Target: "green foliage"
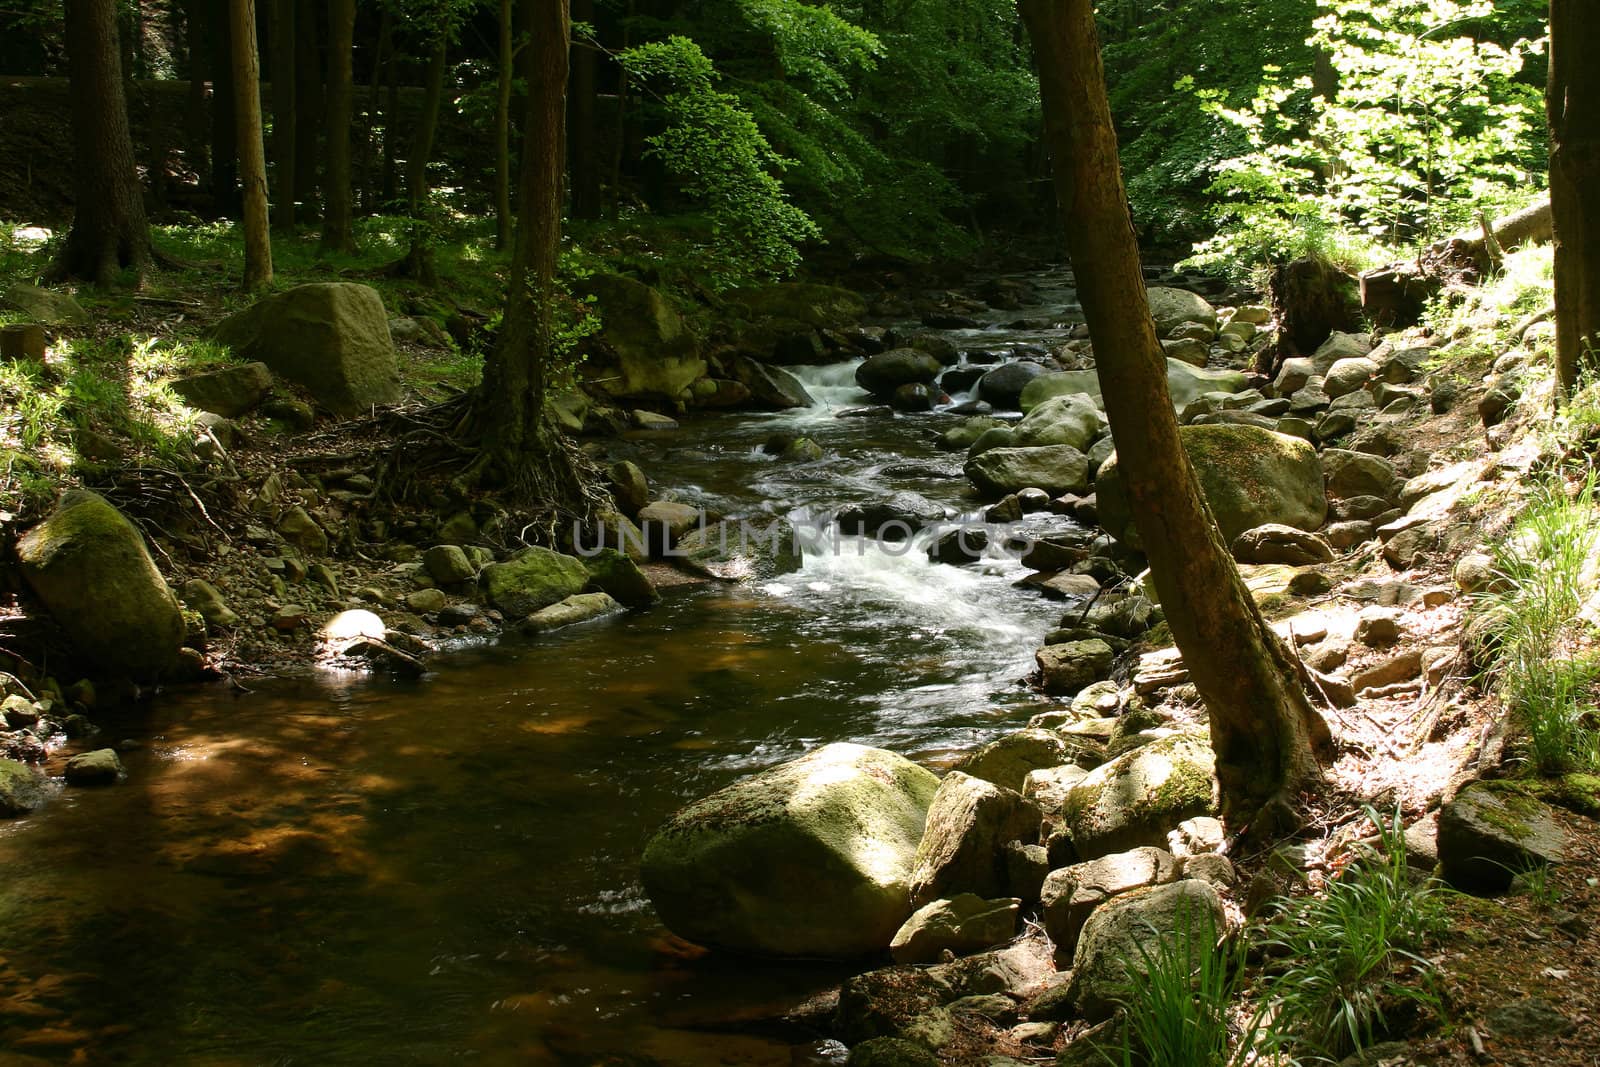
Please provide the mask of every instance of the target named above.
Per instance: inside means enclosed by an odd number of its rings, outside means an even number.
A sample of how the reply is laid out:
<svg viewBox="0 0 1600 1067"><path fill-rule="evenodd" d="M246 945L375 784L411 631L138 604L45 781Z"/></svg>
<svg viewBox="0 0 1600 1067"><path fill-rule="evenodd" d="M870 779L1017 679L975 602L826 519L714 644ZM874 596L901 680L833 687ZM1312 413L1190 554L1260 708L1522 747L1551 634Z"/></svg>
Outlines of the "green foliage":
<svg viewBox="0 0 1600 1067"><path fill-rule="evenodd" d="M1593 727L1595 683L1600 679L1600 658L1587 648L1591 627L1582 617L1585 589L1593 589L1593 561L1600 544L1600 502L1596 499L1597 475L1590 469L1572 490L1559 471L1535 489L1523 514L1495 551L1496 585L1475 598L1474 608L1486 621L1493 682L1518 726L1527 733L1532 767L1542 774L1553 775L1600 767L1600 733Z"/></svg>
<svg viewBox="0 0 1600 1067"><path fill-rule="evenodd" d="M1198 937L1186 917L1180 917L1176 932L1159 933L1153 950L1138 944L1144 972L1135 970L1126 992L1119 998L1126 1020L1119 1057L1100 1049L1102 1057L1114 1067L1159 1067L1177 1063L1193 1067L1221 1067L1245 1061L1259 1034L1259 1015L1236 1041L1230 1030L1229 1014L1242 986L1245 961L1240 943L1221 939L1208 914L1204 932Z"/></svg>
<svg viewBox="0 0 1600 1067"><path fill-rule="evenodd" d="M1268 979L1265 994L1278 1013L1269 1042L1292 1055L1340 1060L1380 1039L1389 1022L1385 1012L1403 1004L1437 1013L1441 1003L1427 980L1432 968L1419 953L1427 939L1444 926L1442 891L1435 883L1414 881L1408 867L1399 811L1388 820L1369 807L1365 812L1380 834L1380 853L1351 863L1321 894L1289 901L1271 917L1261 932L1260 944L1269 954L1287 959L1284 970Z"/></svg>
<svg viewBox="0 0 1600 1067"><path fill-rule="evenodd" d="M1224 202L1213 212L1219 236L1199 246L1189 263L1207 268L1280 259L1316 246L1355 249L1368 242L1395 248L1428 242L1465 225L1479 208L1494 210L1524 197L1542 173L1542 147L1537 136L1538 90L1521 79L1528 59L1543 53L1543 39L1496 40L1496 8L1487 0L1317 0L1318 15L1309 44L1328 59L1331 84L1314 85L1311 75L1272 69L1248 106L1232 106L1221 92L1193 86L1210 113L1227 121L1249 145L1248 150L1218 165L1211 193Z"/></svg>
<svg viewBox="0 0 1600 1067"><path fill-rule="evenodd" d="M798 245L820 235L810 217L790 202L774 172L781 171L787 161L778 156L737 97L716 88L717 75L710 61L695 42L679 35L628 50L619 57L628 73L658 95L666 127L646 140L652 152L677 179L684 191L702 205L711 228L706 248L708 272L719 285L734 285L748 279L780 276L791 271L799 261Z"/></svg>

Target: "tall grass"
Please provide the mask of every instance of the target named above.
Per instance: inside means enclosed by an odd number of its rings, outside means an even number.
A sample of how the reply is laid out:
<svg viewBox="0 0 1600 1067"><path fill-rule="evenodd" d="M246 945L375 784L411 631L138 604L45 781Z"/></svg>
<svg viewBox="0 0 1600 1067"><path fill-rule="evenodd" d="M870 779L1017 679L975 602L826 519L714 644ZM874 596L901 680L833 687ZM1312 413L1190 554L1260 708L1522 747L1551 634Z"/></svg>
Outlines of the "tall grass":
<svg viewBox="0 0 1600 1067"><path fill-rule="evenodd" d="M1600 734L1585 723L1593 714L1594 685L1600 677L1600 662L1587 646L1591 626L1581 617L1587 594L1595 585L1594 558L1600 543L1600 507L1595 470L1588 470L1574 492L1558 471L1534 491L1522 515L1495 551L1496 584L1476 597L1475 608L1487 621L1491 678L1516 723L1528 736L1530 761L1538 772L1553 775L1600 766Z"/></svg>

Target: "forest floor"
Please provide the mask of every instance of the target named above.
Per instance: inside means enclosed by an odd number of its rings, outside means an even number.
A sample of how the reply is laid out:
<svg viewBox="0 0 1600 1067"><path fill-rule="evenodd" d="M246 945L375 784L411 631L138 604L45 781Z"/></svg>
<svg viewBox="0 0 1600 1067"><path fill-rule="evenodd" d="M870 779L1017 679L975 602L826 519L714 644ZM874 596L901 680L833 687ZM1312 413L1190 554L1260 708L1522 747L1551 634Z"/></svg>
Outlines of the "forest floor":
<svg viewBox="0 0 1600 1067"><path fill-rule="evenodd" d="M49 372L29 379L15 364L0 367L6 472L0 483L0 542L8 546L66 484L91 483L142 525L172 586L202 577L237 600L246 624L207 648L208 668L222 675L282 671L318 655L316 630L289 618L378 604L397 629L431 639L493 633L499 621L492 611L429 624L406 599L415 588L399 571L412 555L353 550L299 575L260 535L259 491L271 478L333 530L368 531L376 521L407 542L473 508L441 490L427 509L378 508L363 498L381 457L433 406L474 384L485 325L495 312L496 271L465 248L440 250L441 267L452 280L448 299L377 270L405 252L397 232L373 223L359 260L320 260L310 237L279 242L279 271L286 281L358 280L379 286L391 311L414 320L417 330L400 341L407 400L393 412L335 422L317 421L292 405L240 418L222 462L197 471L191 462L200 427L163 384L168 377L218 364L227 355L203 340L206 328L241 304L231 286L238 249L224 229L164 229L163 248L202 266L180 274L157 274L142 291L84 297L90 323L56 342ZM1297 838L1296 885L1277 886L1291 895L1322 889L1374 835L1363 807L1425 825L1455 788L1479 776L1518 776L1529 759L1527 745L1476 655L1469 627L1475 602L1459 593L1454 575L1461 557L1502 543L1538 488L1585 463L1586 417L1551 423L1547 349L1528 345L1516 362L1534 370L1510 419L1486 432L1476 408L1505 365L1507 327L1542 291L1536 281L1497 306L1429 324L1455 333L1443 373L1461 384L1462 398L1450 410L1391 419L1383 429L1433 471L1459 466L1450 537L1397 570L1375 541L1323 568L1329 588L1311 596L1269 593L1263 607L1289 633L1326 633L1316 644L1342 646L1339 664L1354 670L1416 652L1425 666L1419 685L1401 685L1329 713L1341 749L1321 794L1308 799L1313 821ZM1429 986L1434 1007L1367 1064L1600 1064L1600 832L1586 816L1562 815L1573 838L1567 862L1516 894L1494 900L1444 893L1444 921L1404 981ZM26 665L54 643L49 624L27 614L12 591L0 613L0 648ZM0 241L0 280L26 278L38 266L37 235L17 230ZM1392 607L1402 637L1377 646L1351 640L1366 608ZM1234 857L1243 881L1282 878L1281 848ZM992 1031L979 1063L1003 1046L1025 1061L1045 1054ZM1533 998L1550 1011L1531 1015L1503 1011Z"/></svg>

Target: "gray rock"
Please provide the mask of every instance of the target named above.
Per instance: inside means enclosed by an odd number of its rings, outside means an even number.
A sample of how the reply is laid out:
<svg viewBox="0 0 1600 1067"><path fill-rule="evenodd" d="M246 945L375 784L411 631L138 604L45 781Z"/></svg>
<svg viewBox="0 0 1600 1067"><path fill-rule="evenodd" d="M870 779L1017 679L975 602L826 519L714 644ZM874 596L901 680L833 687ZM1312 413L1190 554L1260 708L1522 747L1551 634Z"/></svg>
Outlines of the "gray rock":
<svg viewBox="0 0 1600 1067"><path fill-rule="evenodd" d="M673 558L689 570L723 581L764 581L802 569L803 557L799 534L793 524L783 519L772 519L764 523L728 520L695 530L679 540L672 553Z"/></svg>
<svg viewBox="0 0 1600 1067"><path fill-rule="evenodd" d="M1366 496L1392 500L1399 490L1399 480L1393 464L1381 457L1361 452L1330 448L1323 451L1321 458L1328 496L1334 498Z"/></svg>
<svg viewBox="0 0 1600 1067"><path fill-rule="evenodd" d="M1146 298L1159 337L1169 337L1175 329L1186 323L1196 322L1204 324L1215 334L1218 318L1215 308L1201 296L1190 291L1166 287L1149 287Z"/></svg>
<svg viewBox="0 0 1600 1067"><path fill-rule="evenodd" d="M1529 997L1504 1004L1491 1010L1485 1019L1489 1030L1504 1037L1525 1040L1567 1036L1577 1031L1577 1024L1543 998Z"/></svg>
<svg viewBox="0 0 1600 1067"><path fill-rule="evenodd" d="M690 505L672 501L653 501L638 511L637 519L651 553L661 554L674 545L689 532L704 522L704 515L700 510Z"/></svg>
<svg viewBox="0 0 1600 1067"><path fill-rule="evenodd" d="M1080 858L1089 859L1146 845L1164 847L1169 830L1187 818L1211 814L1216 759L1205 740L1192 734L1178 734L1156 740L1095 769L1068 791L1061 815Z"/></svg>
<svg viewBox="0 0 1600 1067"><path fill-rule="evenodd" d="M1357 520L1330 524L1323 532L1332 548L1342 551L1370 541L1376 538L1376 530L1370 522Z"/></svg>
<svg viewBox="0 0 1600 1067"><path fill-rule="evenodd" d="M462 548L453 544L442 544L431 547L423 554L422 561L427 573L437 582L442 585L452 585L472 580L476 576L477 570L469 560Z"/></svg>
<svg viewBox="0 0 1600 1067"><path fill-rule="evenodd" d="M641 880L664 923L677 934L702 944L764 955L851 958L883 951L912 910L908 891L914 860L938 783L933 774L890 752L837 743L742 780L679 811L647 844L641 866ZM891 1031L858 1024L840 1036L858 1041ZM852 994L847 983L839 1009L843 1017Z"/></svg>
<svg viewBox="0 0 1600 1067"><path fill-rule="evenodd" d="M442 611L447 606L448 598L444 592L436 588L427 588L410 593L403 599L407 610L419 615L427 615Z"/></svg>
<svg viewBox="0 0 1600 1067"><path fill-rule="evenodd" d="M38 598L70 638L76 651L97 669L120 676L146 680L174 670L186 631L182 610L154 564L137 529L113 506L93 492L78 489L65 492L53 512L19 539L15 551L24 577Z"/></svg>
<svg viewBox="0 0 1600 1067"><path fill-rule="evenodd" d="M611 464L608 473L613 495L619 508L625 515L636 515L650 503L648 479L642 469L631 461L624 460Z"/></svg>
<svg viewBox="0 0 1600 1067"><path fill-rule="evenodd" d="M1069 445L1062 444L1038 447L1005 447L991 448L969 459L964 468L965 475L984 493L997 496L1017 492L1026 488L1039 488L1053 495L1084 492L1089 488L1090 475L1087 458L1081 451Z"/></svg>
<svg viewBox="0 0 1600 1067"><path fill-rule="evenodd" d="M622 611L622 606L604 591L573 595L529 615L522 623L523 632L534 634L540 634Z"/></svg>
<svg viewBox="0 0 1600 1067"><path fill-rule="evenodd" d="M182 600L185 605L202 616L209 628L226 630L239 625L241 618L228 604L220 592L203 579L190 579L183 587Z"/></svg>
<svg viewBox="0 0 1600 1067"><path fill-rule="evenodd" d="M1482 782L1470 783L1441 809L1437 837L1439 858L1444 879L1462 890L1504 892L1516 874L1532 868L1562 863L1565 859L1569 839L1547 806L1533 798Z"/></svg>
<svg viewBox="0 0 1600 1067"><path fill-rule="evenodd" d="M1065 965L1070 963L1082 929L1094 910L1112 898L1136 889L1176 881L1178 868L1174 857L1162 849L1147 846L1109 855L1050 872L1041 890L1041 905L1044 926L1056 948L1058 963Z"/></svg>
<svg viewBox="0 0 1600 1067"><path fill-rule="evenodd" d="M1194 338L1181 338L1161 341L1161 343L1167 357L1198 367L1205 367L1209 357L1209 348L1205 341Z"/></svg>
<svg viewBox="0 0 1600 1067"><path fill-rule="evenodd" d="M1068 445L1082 452L1104 433L1104 417L1087 394L1073 394L1065 396L1053 397L1037 405L1014 427L1012 442L1016 447L1031 447L1053 445Z"/></svg>
<svg viewBox="0 0 1600 1067"><path fill-rule="evenodd" d="M49 793L49 780L32 767L9 759L0 759L0 818L12 818L27 814L35 810L45 802Z"/></svg>
<svg viewBox="0 0 1600 1067"><path fill-rule="evenodd" d="M930 354L911 348L898 348L869 357L857 370L855 375L858 386L877 396L886 397L901 385L916 383L928 384L934 381L942 369L940 361Z"/></svg>
<svg viewBox="0 0 1600 1067"><path fill-rule="evenodd" d="M937 962L946 950L961 956L981 951L1010 940L1014 935L1021 902L1017 897L987 900L970 893L961 893L952 898L933 901L914 912L896 933L890 944L890 954L896 964Z"/></svg>
<svg viewBox="0 0 1600 1067"><path fill-rule="evenodd" d="M839 510L836 518L841 533L857 534L889 541L904 541L919 531L945 519L945 509L917 493L901 491L895 492L884 498L849 504Z"/></svg>
<svg viewBox="0 0 1600 1067"><path fill-rule="evenodd" d="M1335 331L1318 348L1311 358L1318 375L1325 375L1332 366L1342 359L1348 358L1365 357L1372 349L1371 343L1366 337Z"/></svg>
<svg viewBox="0 0 1600 1067"><path fill-rule="evenodd" d="M977 387L979 396L999 410L1013 410L1018 408L1023 390L1034 379L1046 373L1046 367L1026 360L1002 365L986 373L979 381Z"/></svg>
<svg viewBox="0 0 1600 1067"><path fill-rule="evenodd" d="M1328 542L1316 534L1281 524L1266 524L1243 532L1234 541L1231 547L1234 558L1240 562L1261 564L1278 563L1298 566L1327 562L1333 560L1333 550Z"/></svg>
<svg viewBox="0 0 1600 1067"><path fill-rule="evenodd" d="M589 586L608 594L621 604L630 607L645 607L659 599L659 593L653 581L641 571L635 562L623 553L611 548L606 548L584 556L584 564L589 573Z"/></svg>
<svg viewBox="0 0 1600 1067"><path fill-rule="evenodd" d="M116 784L124 775L122 765L115 750L107 748L79 754L68 760L65 769L65 778L69 785L99 785Z"/></svg>
<svg viewBox="0 0 1600 1067"><path fill-rule="evenodd" d="M589 572L581 560L540 547L530 547L520 551L504 562L487 565L479 574L480 584L490 604L510 619L520 619L580 592L589 581Z"/></svg>
<svg viewBox="0 0 1600 1067"><path fill-rule="evenodd" d="M253 362L194 375L171 382L169 387L190 407L229 418L245 414L257 408L272 390L272 373L264 363Z"/></svg>
<svg viewBox="0 0 1600 1067"><path fill-rule="evenodd" d="M1304 388L1316 373L1314 363L1307 357L1294 357L1284 361L1272 386L1274 392L1278 397L1287 398Z"/></svg>
<svg viewBox="0 0 1600 1067"><path fill-rule="evenodd" d="M1030 773L1043 768L1054 768L1066 763L1073 751L1060 736L1052 731L1040 729L1025 729L1006 734L983 746L960 761L955 768L971 776L1011 790L1022 791Z"/></svg>
<svg viewBox="0 0 1600 1067"><path fill-rule="evenodd" d="M1363 357L1347 357L1339 360L1332 365L1325 374L1323 388L1330 398L1336 400L1341 397L1360 391L1378 371L1377 365L1370 359Z"/></svg>
<svg viewBox="0 0 1600 1067"><path fill-rule="evenodd" d="M1165 885L1132 891L1113 899L1091 915L1082 932L1073 958L1072 998L1082 1016L1092 1022L1110 1017L1131 975L1146 970L1139 946L1149 953L1160 937L1185 938L1200 945L1223 935L1227 922L1221 899L1210 884L1194 879L1185 879Z"/></svg>
<svg viewBox="0 0 1600 1067"><path fill-rule="evenodd" d="M345 415L356 414L375 406L387 406L399 402L401 389L397 358L381 297L373 288L353 283L314 283L262 298L248 308L224 319L214 330L214 336L241 357L266 364L276 374L307 389L328 410Z"/></svg>
<svg viewBox="0 0 1600 1067"><path fill-rule="evenodd" d="M990 899L1008 895L1004 846L1010 842L1035 843L1042 815L1034 804L1015 791L990 784L954 770L941 779L928 811L926 824L909 877L909 896L915 907L965 891Z"/></svg>
<svg viewBox="0 0 1600 1067"><path fill-rule="evenodd" d="M1045 692L1058 695L1071 695L1106 676L1110 671L1114 656L1112 648L1103 640L1092 639L1048 645L1036 652L1036 659Z"/></svg>
<svg viewBox="0 0 1600 1067"><path fill-rule="evenodd" d="M304 508L298 505L289 509L278 522L276 529L279 535L307 556L322 556L328 552L328 538L326 533Z"/></svg>

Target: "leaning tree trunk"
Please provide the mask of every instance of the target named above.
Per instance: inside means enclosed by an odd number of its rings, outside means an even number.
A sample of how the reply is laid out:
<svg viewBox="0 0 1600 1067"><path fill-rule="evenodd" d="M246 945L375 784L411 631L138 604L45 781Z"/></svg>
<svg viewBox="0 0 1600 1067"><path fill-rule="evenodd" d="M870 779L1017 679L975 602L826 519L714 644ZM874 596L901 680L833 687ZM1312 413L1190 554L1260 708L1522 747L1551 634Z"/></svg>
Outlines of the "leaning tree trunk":
<svg viewBox="0 0 1600 1067"><path fill-rule="evenodd" d="M297 117L296 48L296 0L272 0L272 38L271 43L273 180L277 195L272 221L276 228L285 232L293 232L296 218Z"/></svg>
<svg viewBox="0 0 1600 1067"><path fill-rule="evenodd" d="M1600 220L1593 215L1600 192L1600 30L1600 14L1589 0L1550 0L1551 51L1548 94L1551 151L1550 180L1555 249L1556 362L1559 382L1558 403L1600 366Z"/></svg>
<svg viewBox="0 0 1600 1067"><path fill-rule="evenodd" d="M519 190L519 215L501 332L485 363L482 383L474 399L474 420L482 445L475 473L492 474L507 487L511 497L541 509L551 534L560 517L583 518L589 489L582 456L565 441L548 417L545 400L553 348L556 270L561 228L565 95L568 72L569 9L566 0L527 0L532 23L528 77L528 106L523 129Z"/></svg>
<svg viewBox="0 0 1600 1067"><path fill-rule="evenodd" d="M260 93L259 63L254 0L229 0L240 174L242 185L242 216L245 250L245 263L242 287L248 292L269 286L273 277L272 254L269 227L269 202Z"/></svg>
<svg viewBox="0 0 1600 1067"><path fill-rule="evenodd" d="M150 236L129 127L118 42L116 0L68 0L65 16L65 37L68 54L74 159L75 216L60 256L49 273L53 279L80 278L104 287L114 282L120 270L131 268L141 282L152 261Z"/></svg>
<svg viewBox="0 0 1600 1067"><path fill-rule="evenodd" d="M352 226L351 129L353 118L353 63L355 0L329 0L327 5L329 22L327 80L326 164L324 182L324 212L321 248L333 252L354 252L356 248Z"/></svg>
<svg viewBox="0 0 1600 1067"><path fill-rule="evenodd" d="M1131 506L1171 631L1208 712L1224 816L1238 826L1319 776L1312 743L1327 740L1327 728L1308 702L1289 652L1267 626L1238 573L1210 513L1182 444L1166 380L1166 362L1150 315L1109 110L1091 0L1022 0L1020 7L1039 61L1044 108L1069 252L1079 283L1079 295L1098 354L1097 372Z"/></svg>

